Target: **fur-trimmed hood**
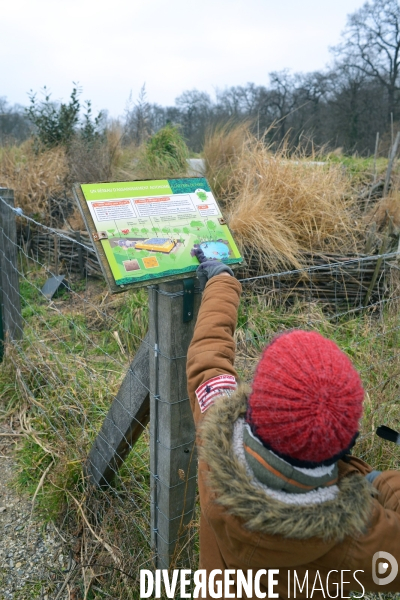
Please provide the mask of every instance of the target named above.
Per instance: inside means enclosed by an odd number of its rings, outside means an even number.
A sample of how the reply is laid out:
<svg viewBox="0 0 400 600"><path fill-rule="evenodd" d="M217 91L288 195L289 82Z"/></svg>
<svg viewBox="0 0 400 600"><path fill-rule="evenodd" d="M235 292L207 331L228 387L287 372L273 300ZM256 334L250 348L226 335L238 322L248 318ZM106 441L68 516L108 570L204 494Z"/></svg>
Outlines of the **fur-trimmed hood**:
<svg viewBox="0 0 400 600"><path fill-rule="evenodd" d="M340 478L338 483L339 491L334 499L315 504L288 504L270 496L265 491L255 484L246 467L238 458L232 443L234 427L237 420L245 416L249 387L243 385L230 397L224 396L217 399L214 405L209 408L200 426L200 457L210 468L208 484L217 497L217 501L231 514L242 519L246 528L251 531L301 540L320 538L324 540L341 541L347 536L358 536L364 534L371 516L373 488L360 473L350 472Z"/></svg>

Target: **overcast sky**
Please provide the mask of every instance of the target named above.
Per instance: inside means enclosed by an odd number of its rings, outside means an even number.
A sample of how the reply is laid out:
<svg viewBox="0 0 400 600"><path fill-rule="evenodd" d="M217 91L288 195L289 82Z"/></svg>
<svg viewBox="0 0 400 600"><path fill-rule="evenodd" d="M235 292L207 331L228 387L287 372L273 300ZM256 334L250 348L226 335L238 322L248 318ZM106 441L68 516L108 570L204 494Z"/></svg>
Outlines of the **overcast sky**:
<svg viewBox="0 0 400 600"><path fill-rule="evenodd" d="M0 50L0 96L6 96L10 103L28 104L28 90L40 91L46 84L55 100L67 100L72 90L72 81L78 82L83 89L82 99L91 99L95 110L107 109L112 116L122 115L131 91L134 99L145 82L148 101L170 106L184 90L196 89L209 92L213 98L215 89L250 82L267 85L269 72L286 68L296 73L323 69L330 60L329 46L336 44L346 23L346 16L362 6L365 0L336 0L329 2L318 0L192 0L95 0L2 0L0 6L1 39Z"/></svg>

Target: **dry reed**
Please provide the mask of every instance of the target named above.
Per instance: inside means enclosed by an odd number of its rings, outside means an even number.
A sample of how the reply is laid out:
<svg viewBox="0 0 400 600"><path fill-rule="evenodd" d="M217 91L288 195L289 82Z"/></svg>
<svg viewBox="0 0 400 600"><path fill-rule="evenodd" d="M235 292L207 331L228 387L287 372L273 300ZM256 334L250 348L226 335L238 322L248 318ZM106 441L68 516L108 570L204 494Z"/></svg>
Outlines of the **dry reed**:
<svg viewBox="0 0 400 600"><path fill-rule="evenodd" d="M209 174L217 173L222 164L223 177L219 180L211 176L210 181L222 203L232 231L243 252L251 259L255 259L262 271L276 271L282 268L300 267L303 252L356 252L354 200L351 195L350 181L339 164L324 164L287 151L286 146L273 153L263 140L256 140L244 125L234 129L218 132L207 143L207 166ZM222 154L218 155L218 143ZM231 148L229 156L225 148Z"/></svg>
<svg viewBox="0 0 400 600"><path fill-rule="evenodd" d="M121 143L122 133L117 126L111 126L103 136L89 143L77 136L67 149L61 146L50 149L38 149L31 140L19 146L10 146L0 149L0 184L15 190L15 204L23 209L27 215L36 215L43 222L62 226L65 220L76 229L84 229L85 227L78 211L74 205L70 191L74 182L84 183L107 180L120 179L122 174L134 177L134 156L137 149L122 149Z"/></svg>
<svg viewBox="0 0 400 600"><path fill-rule="evenodd" d="M382 231L386 226L390 217L397 232L400 230L400 190L395 190L388 196L379 200L366 216L366 220L367 224L375 222L378 231Z"/></svg>
<svg viewBox="0 0 400 600"><path fill-rule="evenodd" d="M227 195L232 192L232 173L245 145L251 140L250 127L248 122L236 124L230 123L217 127L206 134L204 149L204 157L206 165L206 176L214 191L219 199L222 203Z"/></svg>
<svg viewBox="0 0 400 600"><path fill-rule="evenodd" d="M68 177L69 182L91 183L101 181L112 180L122 161L122 152L121 141L123 133L118 124L112 124L107 130L105 134L97 139L90 143L77 136L74 138L68 151L69 174Z"/></svg>
<svg viewBox="0 0 400 600"><path fill-rule="evenodd" d="M15 191L15 205L21 207L26 214L37 214L43 216L48 215L49 199L65 194L65 181L69 171L67 155L65 149L60 147L38 153L34 149L32 141L28 141L19 147L15 146L5 147L0 150L0 183Z"/></svg>

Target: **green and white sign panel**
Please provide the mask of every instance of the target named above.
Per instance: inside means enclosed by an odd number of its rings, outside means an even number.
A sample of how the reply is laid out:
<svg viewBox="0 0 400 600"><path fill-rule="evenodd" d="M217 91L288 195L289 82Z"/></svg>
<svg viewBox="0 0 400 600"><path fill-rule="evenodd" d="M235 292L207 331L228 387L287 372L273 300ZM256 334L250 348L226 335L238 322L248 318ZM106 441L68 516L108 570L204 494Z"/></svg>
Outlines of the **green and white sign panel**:
<svg viewBox="0 0 400 600"><path fill-rule="evenodd" d="M81 189L117 286L141 282L145 284L162 277L178 276L195 271L199 263L191 254L193 247L198 244L208 258L216 258L228 264L241 263L243 259L222 216L218 205L205 178L189 178L161 180L87 184L81 185Z"/></svg>

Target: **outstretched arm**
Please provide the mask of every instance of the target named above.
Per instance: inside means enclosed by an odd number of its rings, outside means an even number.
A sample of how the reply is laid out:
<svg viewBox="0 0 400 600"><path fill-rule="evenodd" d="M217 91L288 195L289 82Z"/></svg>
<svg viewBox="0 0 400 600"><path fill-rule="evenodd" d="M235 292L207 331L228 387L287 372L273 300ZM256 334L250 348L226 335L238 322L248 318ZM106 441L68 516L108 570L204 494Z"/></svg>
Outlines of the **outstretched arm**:
<svg viewBox="0 0 400 600"><path fill-rule="evenodd" d="M192 341L188 352L187 369L188 391L195 422L197 424L208 407L212 402L215 392L220 388L232 389L237 375L234 367L235 351L234 334L237 321L237 314L241 291L241 285L234 277L226 273L222 273L211 278L206 285ZM211 392L207 392L207 383L211 380L209 388Z"/></svg>

